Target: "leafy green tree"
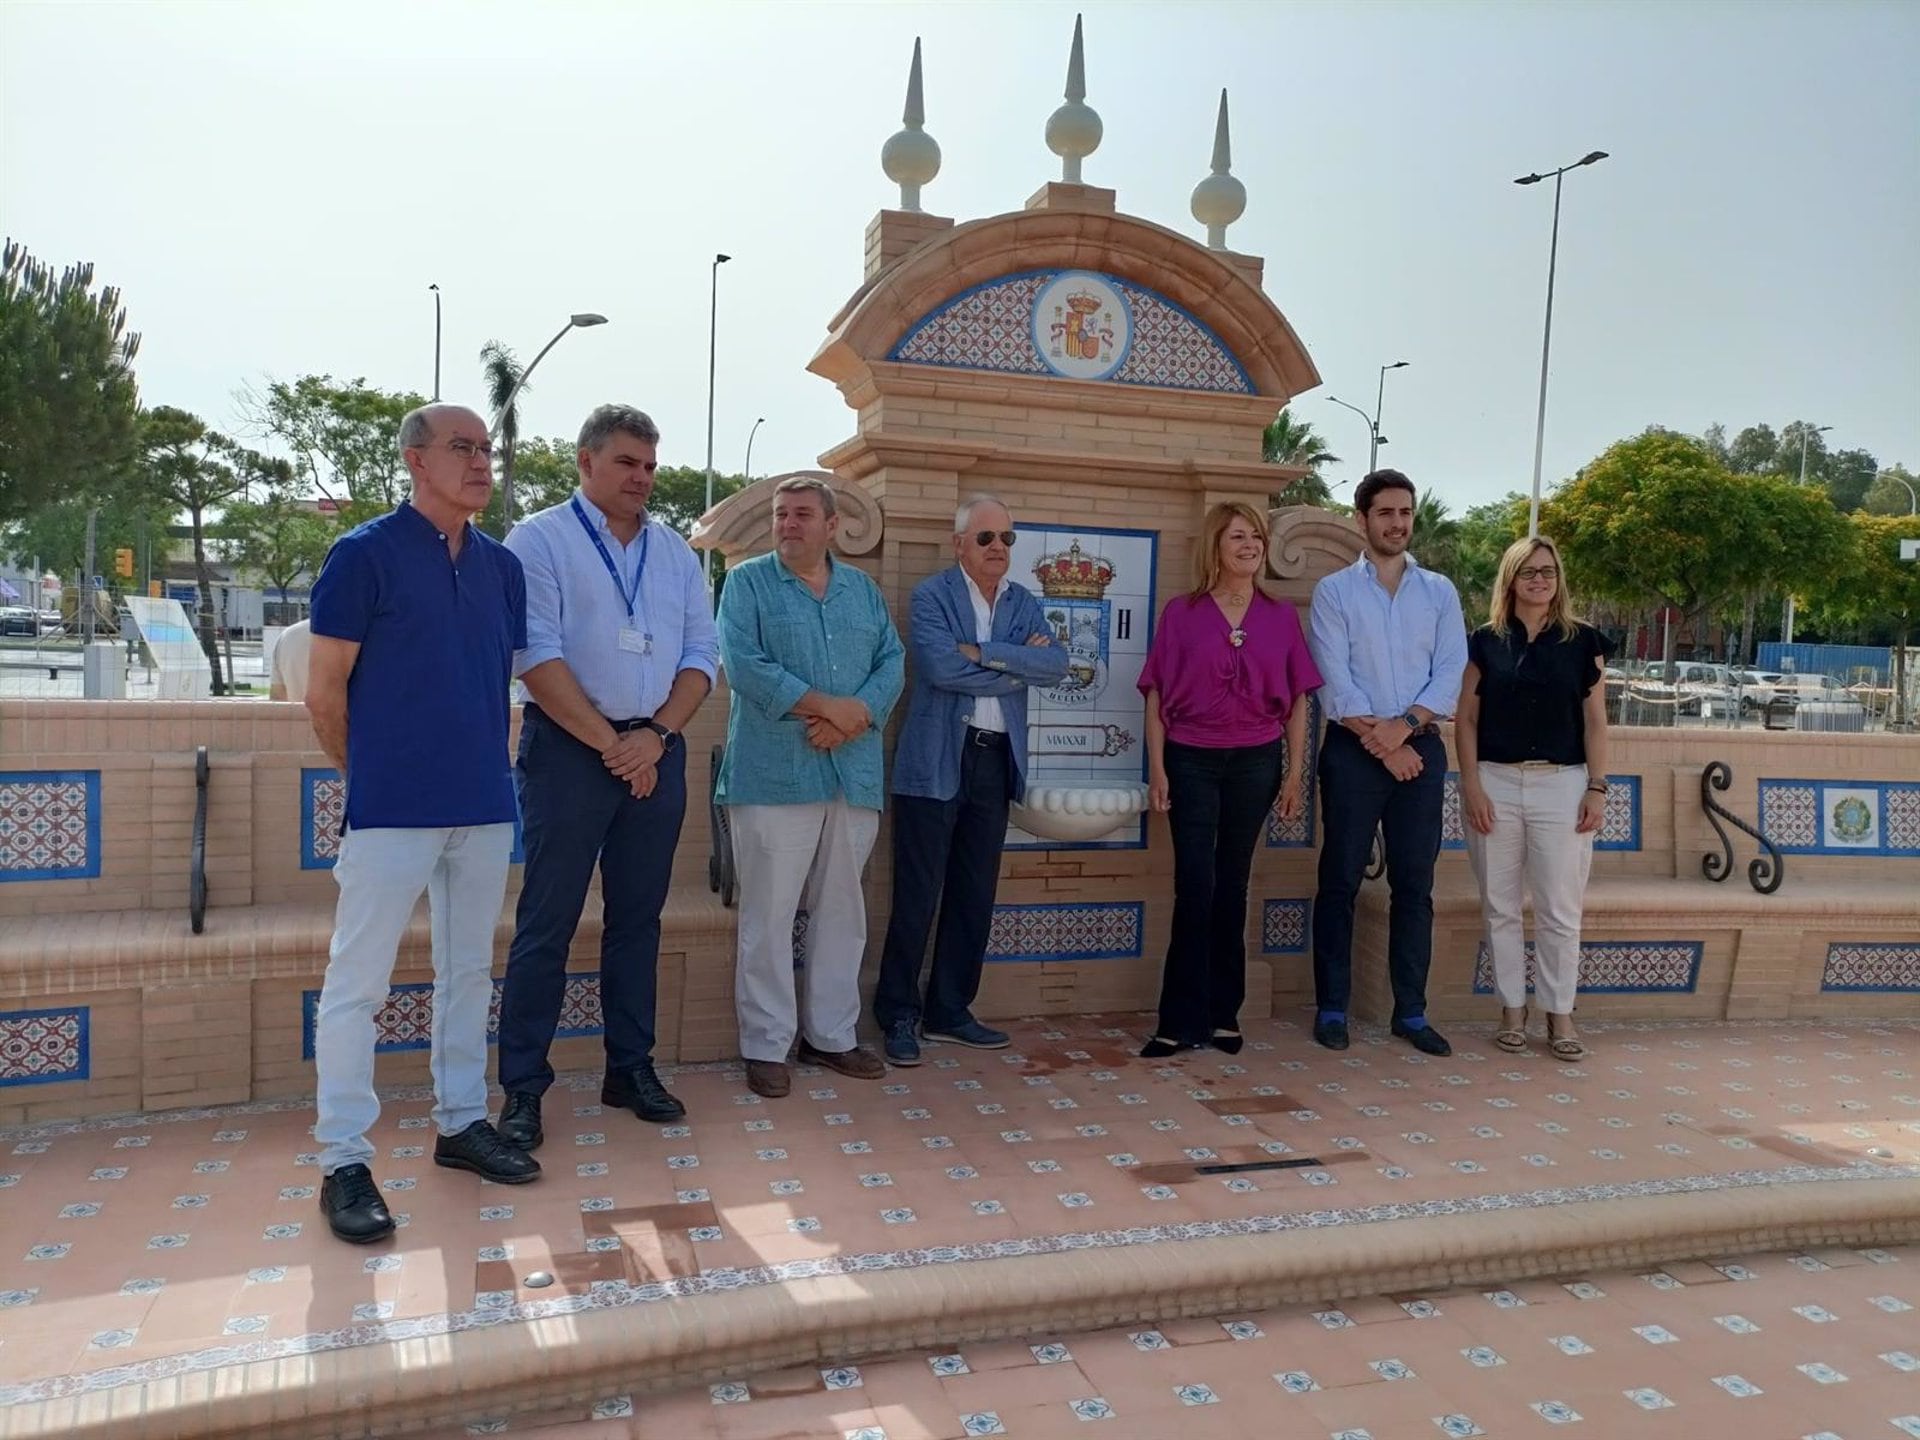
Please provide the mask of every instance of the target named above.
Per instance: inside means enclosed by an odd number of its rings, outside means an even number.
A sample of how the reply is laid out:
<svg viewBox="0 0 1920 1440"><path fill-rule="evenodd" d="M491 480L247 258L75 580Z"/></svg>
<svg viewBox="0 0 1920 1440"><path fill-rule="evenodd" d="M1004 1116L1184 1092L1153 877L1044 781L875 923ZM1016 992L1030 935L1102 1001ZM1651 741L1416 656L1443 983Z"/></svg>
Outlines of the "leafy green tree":
<svg viewBox="0 0 1920 1440"><path fill-rule="evenodd" d="M1844 524L1820 492L1769 476L1731 475L1705 441L1656 428L1612 446L1572 480L1556 488L1543 507L1541 529L1558 539L1576 591L1625 605L1660 604L1699 622L1748 591L1771 584L1799 588L1813 583L1841 552ZM1672 661L1670 634L1663 659Z"/></svg>
<svg viewBox="0 0 1920 1440"><path fill-rule="evenodd" d="M217 638L207 546L209 514L245 495L252 485L285 486L293 477L289 462L268 458L209 428L199 417L180 409L162 406L143 412L141 423L141 456L137 464L137 482L153 501L188 515L200 605L198 624L202 646L211 663L214 694L228 694Z"/></svg>
<svg viewBox="0 0 1920 1440"><path fill-rule="evenodd" d="M1834 507L1844 513L1850 513L1861 508L1880 468L1875 456L1864 449L1851 448L1834 452L1828 457L1824 472L1824 483Z"/></svg>
<svg viewBox="0 0 1920 1440"><path fill-rule="evenodd" d="M218 527L227 559L234 565L260 575L285 603L290 585L302 575L316 576L339 529L338 521L289 496L273 495L262 501L243 500L227 504Z"/></svg>
<svg viewBox="0 0 1920 1440"><path fill-rule="evenodd" d="M578 483L577 450L574 440L557 437L520 437L515 444L513 457L515 493L514 508L517 521L564 501L572 494ZM505 487L497 482L488 506L477 521L482 529L498 538L504 536ZM502 463L502 450L496 449L496 471Z"/></svg>
<svg viewBox="0 0 1920 1440"><path fill-rule="evenodd" d="M1920 476L1900 464L1887 466L1876 478L1863 497L1862 509L1871 514L1887 516L1905 516L1915 513L1916 503L1915 496L1920 490Z"/></svg>
<svg viewBox="0 0 1920 1440"><path fill-rule="evenodd" d="M69 579L82 570L86 559L85 538L89 511L97 509L95 567L111 586L119 583L110 568L114 551L125 547L135 552L135 577L145 575L151 563L155 569L164 553L173 514L169 507L124 482L94 494L80 494L43 504L8 528L0 545L11 562L22 567L35 565Z"/></svg>
<svg viewBox="0 0 1920 1440"><path fill-rule="evenodd" d="M1321 470L1342 461L1329 451L1326 441L1313 431L1312 423L1293 417L1290 408L1283 408L1263 432L1262 459L1267 463L1301 467L1308 472L1270 500L1273 506L1308 504L1325 506L1331 500L1331 489Z"/></svg>
<svg viewBox="0 0 1920 1440"><path fill-rule="evenodd" d="M72 265L58 276L11 239L0 250L0 522L22 517L47 501L71 496L126 468L137 451L138 394L132 367L141 337L126 330L126 315L115 287L95 288L92 264Z"/></svg>
<svg viewBox="0 0 1920 1440"><path fill-rule="evenodd" d="M275 380L243 392L240 405L252 429L260 438L271 438L292 453L303 490L340 502L343 518L351 524L390 509L410 493L411 481L397 446L399 426L406 413L428 401L417 393L381 391L360 379L336 382L330 375L307 375L290 382Z"/></svg>
<svg viewBox="0 0 1920 1440"><path fill-rule="evenodd" d="M1526 532L1528 497L1514 492L1504 499L1469 508L1455 523L1450 574L1460 592L1468 624L1478 625L1488 617L1500 560L1507 547Z"/></svg>
<svg viewBox="0 0 1920 1440"><path fill-rule="evenodd" d="M1815 579L1809 587L1809 598L1817 614L1845 621L1889 626L1895 650L1894 690L1901 699L1901 717L1910 722L1914 717L1905 710L1907 648L1920 615L1920 561L1901 561L1899 554L1901 540L1920 540L1920 516L1889 517L1857 513L1847 518L1848 542L1846 556Z"/></svg>
<svg viewBox="0 0 1920 1440"><path fill-rule="evenodd" d="M1737 474L1760 474L1778 471L1781 448L1780 438L1770 426L1763 424L1744 428L1726 446L1722 460L1726 469Z"/></svg>

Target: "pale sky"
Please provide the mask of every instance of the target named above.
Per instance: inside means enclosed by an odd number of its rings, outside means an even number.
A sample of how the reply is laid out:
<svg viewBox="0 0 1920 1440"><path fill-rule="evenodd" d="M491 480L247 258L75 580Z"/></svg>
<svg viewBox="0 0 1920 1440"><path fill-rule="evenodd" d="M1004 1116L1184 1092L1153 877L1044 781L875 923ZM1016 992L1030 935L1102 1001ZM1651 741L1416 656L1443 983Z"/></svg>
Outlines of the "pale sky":
<svg viewBox="0 0 1920 1440"><path fill-rule="evenodd" d="M316 372L431 390L434 281L445 295L444 396L479 404L478 347L497 336L528 360L573 310L602 310L613 323L571 335L546 359L522 403L529 432L570 435L601 400L638 403L661 423L665 463L704 463L709 260L733 254L720 275L716 466L737 471L757 415L756 473L806 466L855 428L836 389L803 370L860 275L865 224L898 196L879 169L879 147L898 126L912 41L924 38L928 129L945 153L924 208L961 221L1014 210L1059 168L1041 136L1061 93L1075 5L1051 3L394 3L0 3L0 227L55 266L90 258L123 295L139 331L141 396L235 426L234 391L246 381ZM1920 5L1893 0L1186 3L1085 3L1089 100L1106 124L1085 180L1117 190L1120 210L1205 238L1187 203L1207 167L1218 91L1231 90L1235 171L1250 193L1230 245L1266 258L1266 288L1313 356L1325 383L1294 402L1345 458L1365 462L1366 425L1325 395L1371 407L1380 363L1411 361L1387 379L1383 456L1460 508L1529 482L1552 188L1510 182L1601 148L1613 158L1566 179L1546 452L1548 484L1651 422L1689 431L1803 417L1835 427L1828 443L1920 465Z"/></svg>

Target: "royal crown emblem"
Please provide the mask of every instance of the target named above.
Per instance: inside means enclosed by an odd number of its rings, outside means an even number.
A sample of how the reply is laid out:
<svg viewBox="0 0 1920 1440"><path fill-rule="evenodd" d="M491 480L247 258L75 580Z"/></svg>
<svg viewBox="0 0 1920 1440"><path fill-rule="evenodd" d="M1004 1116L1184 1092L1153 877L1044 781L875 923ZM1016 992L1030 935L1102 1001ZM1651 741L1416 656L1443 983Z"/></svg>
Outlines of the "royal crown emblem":
<svg viewBox="0 0 1920 1440"><path fill-rule="evenodd" d="M1034 564L1033 571L1045 597L1059 599L1101 599L1114 578L1115 568L1111 561L1099 556L1090 557L1083 554L1079 542L1074 540L1067 551L1044 556Z"/></svg>

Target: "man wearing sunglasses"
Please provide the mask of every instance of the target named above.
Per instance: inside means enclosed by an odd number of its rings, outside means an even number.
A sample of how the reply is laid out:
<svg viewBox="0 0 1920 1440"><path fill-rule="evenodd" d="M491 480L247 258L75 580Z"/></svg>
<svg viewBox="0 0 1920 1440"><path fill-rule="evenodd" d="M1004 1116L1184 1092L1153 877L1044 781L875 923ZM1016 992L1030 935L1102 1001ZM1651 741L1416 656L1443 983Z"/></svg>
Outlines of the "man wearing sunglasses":
<svg viewBox="0 0 1920 1440"><path fill-rule="evenodd" d="M983 1049L1004 1048L1010 1037L972 1017L992 918L1010 802L1024 793L1027 764L1026 701L1028 686L1059 682L1069 663L1030 591L1006 579L1016 535L1008 508L992 496L977 496L957 510L953 542L956 564L917 585L911 598L909 646L914 663L913 691L895 754L893 834L895 858L891 914L874 1003L888 1061L901 1066L920 1064L920 1037ZM923 1010L919 974L937 909L939 918Z"/></svg>

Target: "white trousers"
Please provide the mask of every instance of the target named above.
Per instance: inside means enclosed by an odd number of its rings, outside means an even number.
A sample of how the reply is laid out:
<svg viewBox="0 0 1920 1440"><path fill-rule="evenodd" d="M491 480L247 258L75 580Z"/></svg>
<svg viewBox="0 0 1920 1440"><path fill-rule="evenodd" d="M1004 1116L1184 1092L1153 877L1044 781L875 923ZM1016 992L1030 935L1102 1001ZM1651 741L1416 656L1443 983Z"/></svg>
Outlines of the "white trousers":
<svg viewBox="0 0 1920 1440"><path fill-rule="evenodd" d="M436 1103L432 1116L441 1135L453 1136L487 1115L487 1038L495 926L499 918L513 845L513 825L504 823L462 828L349 830L343 835L333 876L341 892L315 1027L318 1118L314 1128L323 1174L374 1158L367 1134L380 1114L374 1087L375 1013L386 1001L399 945L423 891L429 898L434 979L431 1030L431 1069Z"/></svg>
<svg viewBox="0 0 1920 1440"><path fill-rule="evenodd" d="M1533 767L1481 762L1478 777L1496 816L1491 834L1482 835L1466 824L1466 845L1481 894L1486 937L1501 1005L1516 1009L1527 1005L1523 910L1528 891L1532 899L1536 943L1535 994L1548 1014L1567 1015L1574 1010L1578 978L1581 919L1595 836L1575 831L1588 776L1586 766Z"/></svg>
<svg viewBox="0 0 1920 1440"><path fill-rule="evenodd" d="M749 1060L785 1062L798 1032L820 1051L836 1052L854 1048L860 1007L859 978L866 942L866 911L860 876L878 833L879 811L851 806L838 797L826 803L730 806L729 817L738 878L739 902L736 1004L742 1056ZM792 939L796 912L802 907L809 912L805 965L796 984Z"/></svg>

